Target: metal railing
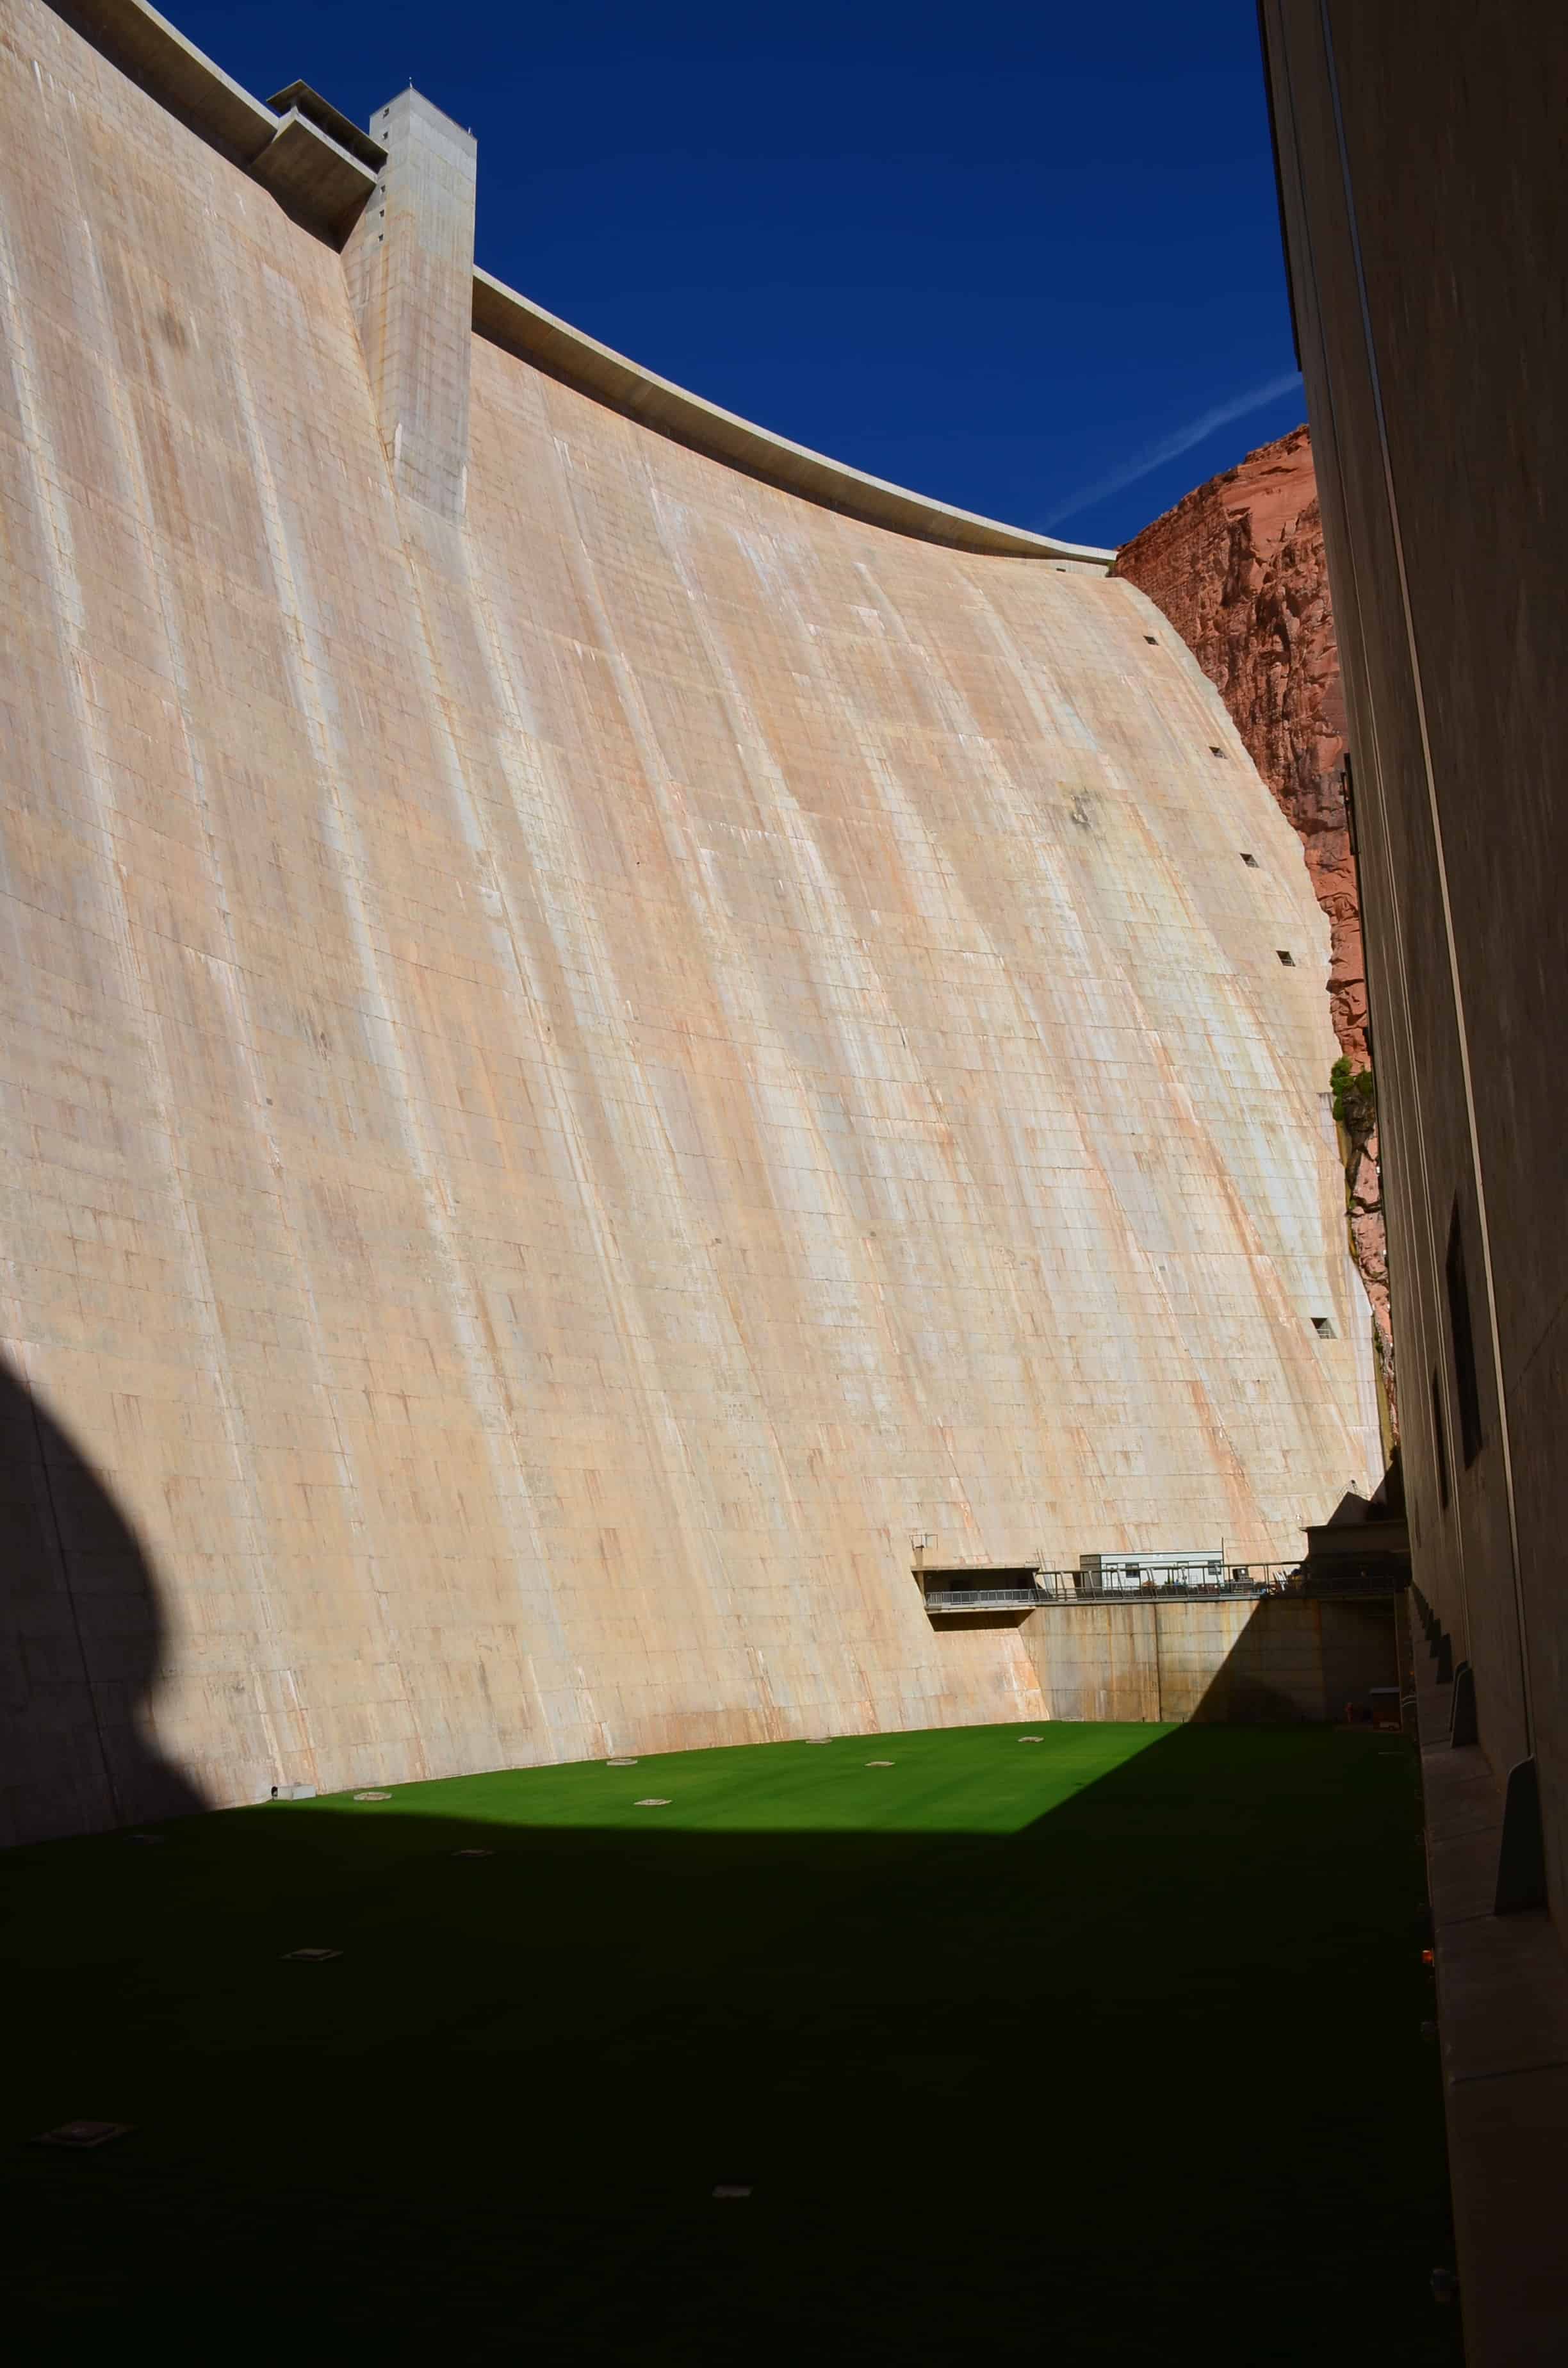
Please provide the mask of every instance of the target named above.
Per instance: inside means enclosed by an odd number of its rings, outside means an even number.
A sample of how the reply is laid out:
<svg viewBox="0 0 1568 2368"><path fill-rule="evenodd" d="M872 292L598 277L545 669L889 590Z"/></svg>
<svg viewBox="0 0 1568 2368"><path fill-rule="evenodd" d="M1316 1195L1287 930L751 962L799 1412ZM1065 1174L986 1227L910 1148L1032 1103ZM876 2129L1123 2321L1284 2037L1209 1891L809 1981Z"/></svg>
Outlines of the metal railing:
<svg viewBox="0 0 1568 2368"><path fill-rule="evenodd" d="M1032 1587L998 1588L971 1588L931 1589L924 1597L927 1612L958 1612L1006 1610L1026 1611L1056 1604L1236 1599L1252 1600L1284 1592L1300 1573L1300 1564L1226 1565L1216 1577L1195 1572L1131 1584L1114 1581L1108 1584L1075 1571L1040 1571Z"/></svg>
<svg viewBox="0 0 1568 2368"><path fill-rule="evenodd" d="M1006 1589L936 1590L926 1593L925 1601L926 1610L960 1611L1004 1609L1031 1609L1057 1599L1038 1588Z"/></svg>

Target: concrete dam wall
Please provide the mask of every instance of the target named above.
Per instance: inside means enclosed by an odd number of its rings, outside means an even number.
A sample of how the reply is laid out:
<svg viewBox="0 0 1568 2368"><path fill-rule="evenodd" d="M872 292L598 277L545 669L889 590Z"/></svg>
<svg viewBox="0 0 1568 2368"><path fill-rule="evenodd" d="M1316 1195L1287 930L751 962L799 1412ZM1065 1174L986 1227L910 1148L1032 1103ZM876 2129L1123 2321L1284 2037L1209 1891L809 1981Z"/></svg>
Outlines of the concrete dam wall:
<svg viewBox="0 0 1568 2368"><path fill-rule="evenodd" d="M1326 932L1293 839L1211 687L1154 608L1088 554L874 485L661 386L472 270L473 142L411 93L359 133L307 93L262 108L136 6L13 3L0 26L0 698L6 777L0 828L0 1513L8 1554L0 1767L7 1837L106 1825L176 1804L637 1749L1051 1713L1034 1648L1015 1630L936 1634L911 1571L915 1538L947 1564L1073 1563L1085 1549L1221 1541L1231 1560L1287 1557L1377 1455L1367 1305L1349 1263L1327 1087Z"/></svg>

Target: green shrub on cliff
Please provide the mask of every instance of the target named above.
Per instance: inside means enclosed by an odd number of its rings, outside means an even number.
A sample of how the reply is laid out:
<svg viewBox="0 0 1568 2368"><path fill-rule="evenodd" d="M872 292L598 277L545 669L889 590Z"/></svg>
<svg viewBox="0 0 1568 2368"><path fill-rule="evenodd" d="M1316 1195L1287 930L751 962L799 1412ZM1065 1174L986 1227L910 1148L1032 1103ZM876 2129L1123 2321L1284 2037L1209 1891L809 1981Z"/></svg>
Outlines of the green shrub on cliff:
<svg viewBox="0 0 1568 2368"><path fill-rule="evenodd" d="M1353 1138L1361 1139L1370 1133L1376 1118L1376 1095L1372 1069L1356 1070L1348 1058L1343 1056L1334 1063L1330 1075L1334 1118Z"/></svg>

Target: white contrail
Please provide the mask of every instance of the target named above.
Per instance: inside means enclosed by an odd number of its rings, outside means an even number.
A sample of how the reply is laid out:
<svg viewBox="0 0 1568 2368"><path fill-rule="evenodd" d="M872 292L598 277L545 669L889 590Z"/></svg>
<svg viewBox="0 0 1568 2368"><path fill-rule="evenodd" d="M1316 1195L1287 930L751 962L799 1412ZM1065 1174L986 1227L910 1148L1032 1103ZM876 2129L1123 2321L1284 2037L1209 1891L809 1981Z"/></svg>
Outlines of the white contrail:
<svg viewBox="0 0 1568 2368"><path fill-rule="evenodd" d="M1184 427L1115 470L1084 488L1043 523L1051 529L1091 505L1128 486L1202 441L1217 428L1241 417L1301 384L1301 372L1293 370L1212 407Z"/></svg>

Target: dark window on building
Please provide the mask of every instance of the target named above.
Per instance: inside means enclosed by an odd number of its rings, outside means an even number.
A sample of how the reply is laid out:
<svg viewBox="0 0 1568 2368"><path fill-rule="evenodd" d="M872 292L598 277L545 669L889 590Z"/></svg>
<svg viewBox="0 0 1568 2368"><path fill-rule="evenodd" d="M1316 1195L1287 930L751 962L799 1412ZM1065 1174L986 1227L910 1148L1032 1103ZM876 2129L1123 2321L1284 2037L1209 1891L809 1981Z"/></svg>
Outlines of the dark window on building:
<svg viewBox="0 0 1568 2368"><path fill-rule="evenodd" d="M1151 645L1157 645L1155 636L1145 634L1143 638Z"/></svg>
<svg viewBox="0 0 1568 2368"><path fill-rule="evenodd" d="M1258 868L1257 859L1250 852L1243 851L1241 857L1244 864L1249 868Z"/></svg>
<svg viewBox="0 0 1568 2368"><path fill-rule="evenodd" d="M1217 757L1223 759L1226 753L1221 746L1214 744L1210 744L1210 754Z"/></svg>
<svg viewBox="0 0 1568 2368"><path fill-rule="evenodd" d="M1456 1198L1450 1225L1446 1265L1449 1312L1455 1368L1461 1446L1465 1466L1472 1463L1483 1442L1478 1378L1460 1208Z"/></svg>
<svg viewBox="0 0 1568 2368"><path fill-rule="evenodd" d="M1431 1392L1434 1442L1440 1507L1446 1511L1449 1503L1449 1472L1438 1375L1434 1368L1431 1378Z"/></svg>
<svg viewBox="0 0 1568 2368"><path fill-rule="evenodd" d="M1319 1338L1324 1339L1331 1339L1336 1337L1332 1322L1327 1316L1314 1316L1312 1320L1314 1330Z"/></svg>
<svg viewBox="0 0 1568 2368"><path fill-rule="evenodd" d="M1290 951L1284 950L1277 950L1278 962L1284 966L1290 967L1294 966L1294 957Z"/></svg>

